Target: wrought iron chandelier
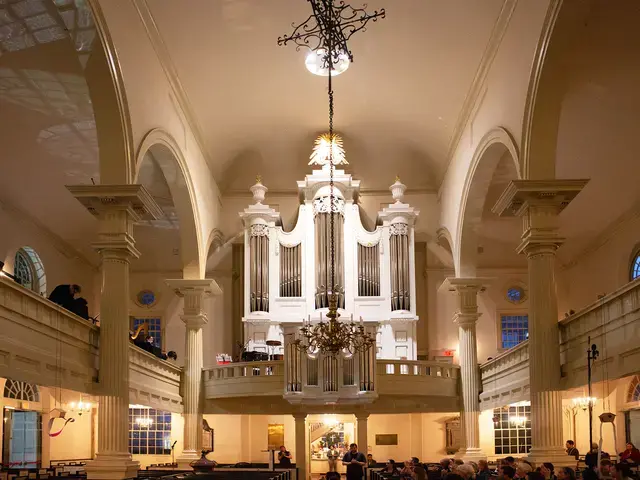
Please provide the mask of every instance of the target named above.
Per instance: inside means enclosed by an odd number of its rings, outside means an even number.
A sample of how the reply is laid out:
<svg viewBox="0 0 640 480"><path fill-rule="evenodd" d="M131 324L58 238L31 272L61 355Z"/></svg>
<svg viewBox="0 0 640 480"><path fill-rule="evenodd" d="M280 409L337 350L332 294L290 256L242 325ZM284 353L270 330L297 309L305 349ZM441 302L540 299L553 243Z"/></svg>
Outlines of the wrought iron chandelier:
<svg viewBox="0 0 640 480"><path fill-rule="evenodd" d="M355 8L340 0L308 0L312 7L312 14L300 25L291 24L294 28L293 33L278 38L278 45L283 46L293 41L298 51L303 46L320 55L328 78L329 124L328 140L331 145L336 138L334 131L334 95L332 85L332 73L344 59L345 54L352 63L353 55L346 42L357 32L364 30L369 21L376 21L380 18L385 18L385 9L377 10L370 14L365 11L366 4L361 8ZM333 356L340 354L348 355L367 351L375 345L376 339L366 331L362 319L358 325L352 319L348 322L339 322L338 301L338 293L336 289L335 264L335 209L329 208L330 220L330 267L331 289L328 293L329 301L327 317L328 321L321 319L317 324L312 324L309 318L300 329L300 337L293 342L297 349L312 355L318 353ZM329 147L330 193L330 206L334 205L335 198L334 189L334 148Z"/></svg>

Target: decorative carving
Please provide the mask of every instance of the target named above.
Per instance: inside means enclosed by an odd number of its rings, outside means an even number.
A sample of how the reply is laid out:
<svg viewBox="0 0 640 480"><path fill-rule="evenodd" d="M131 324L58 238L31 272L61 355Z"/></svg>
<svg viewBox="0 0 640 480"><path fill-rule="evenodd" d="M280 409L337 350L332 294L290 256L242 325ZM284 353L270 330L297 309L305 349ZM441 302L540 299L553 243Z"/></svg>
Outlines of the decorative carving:
<svg viewBox="0 0 640 480"><path fill-rule="evenodd" d="M250 236L252 237L263 236L268 236L269 234L269 229L267 225L265 224L253 224L250 228Z"/></svg>
<svg viewBox="0 0 640 480"><path fill-rule="evenodd" d="M409 233L409 226L405 223L395 223L390 225L389 230L390 228L390 235L408 235Z"/></svg>
<svg viewBox="0 0 640 480"><path fill-rule="evenodd" d="M331 196L325 196L314 200L313 205L314 216L320 213L330 213ZM345 205L344 199L335 197L333 199L333 204L331 207L331 211L344 215L344 211Z"/></svg>

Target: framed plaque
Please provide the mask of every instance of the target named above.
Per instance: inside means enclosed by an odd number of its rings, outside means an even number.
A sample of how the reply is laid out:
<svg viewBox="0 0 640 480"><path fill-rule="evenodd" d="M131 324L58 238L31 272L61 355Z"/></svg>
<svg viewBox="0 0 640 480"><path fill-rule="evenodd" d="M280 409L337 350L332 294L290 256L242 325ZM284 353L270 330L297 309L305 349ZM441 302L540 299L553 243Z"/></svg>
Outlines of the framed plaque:
<svg viewBox="0 0 640 480"><path fill-rule="evenodd" d="M396 434L376 434L375 438L376 444L377 445L382 445L386 446L391 445L398 445L398 435Z"/></svg>
<svg viewBox="0 0 640 480"><path fill-rule="evenodd" d="M268 450L279 450L280 446L285 444L284 437L284 424L268 424Z"/></svg>

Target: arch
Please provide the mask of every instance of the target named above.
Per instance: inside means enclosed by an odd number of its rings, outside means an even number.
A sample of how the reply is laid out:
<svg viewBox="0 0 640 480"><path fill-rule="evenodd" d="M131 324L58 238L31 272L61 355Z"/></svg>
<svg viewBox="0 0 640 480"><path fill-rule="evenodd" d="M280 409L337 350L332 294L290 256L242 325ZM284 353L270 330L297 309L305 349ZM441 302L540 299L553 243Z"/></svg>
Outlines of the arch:
<svg viewBox="0 0 640 480"><path fill-rule="evenodd" d="M206 250L201 247L201 226L194 186L184 157L179 146L173 137L163 129L157 128L149 132L143 139L139 147L136 157L136 168L135 177L137 182L139 176L140 168L147 153L151 153L159 166L168 184L180 223L180 239L184 278L203 278Z"/></svg>
<svg viewBox="0 0 640 480"><path fill-rule="evenodd" d="M564 2L560 0L553 0L547 12L540 38L537 45L527 93L522 133L522 176L527 179L546 179L555 178L556 156L562 101L569 87L567 70L563 63L563 55L575 39L574 31L578 28L584 27L584 21L589 12L590 2Z"/></svg>
<svg viewBox="0 0 640 480"><path fill-rule="evenodd" d="M24 246L17 250L14 256L14 262L13 269L14 275L19 283L23 286L43 296L46 296L47 290L45 269L41 259L37 252L32 247Z"/></svg>
<svg viewBox="0 0 640 480"><path fill-rule="evenodd" d="M87 0L92 13L98 36L102 48L96 49L89 58L85 72L85 76L92 103L95 120L99 150L101 184L128 184L133 182L136 171L135 154L130 114L120 62L100 4L99 0Z"/></svg>
<svg viewBox="0 0 640 480"><path fill-rule="evenodd" d="M460 212L458 217L456 243L454 251L454 264L457 277L474 277L476 273L478 240L477 235L480 224L486 198L493 175L499 162L505 154L509 155L513 163L517 178L521 178L517 147L511 135L503 127L496 127L485 134L479 143L473 155L465 181L462 195Z"/></svg>
<svg viewBox="0 0 640 480"><path fill-rule="evenodd" d="M628 280L633 281L640 277L640 244L637 244L633 249L630 259L628 263Z"/></svg>
<svg viewBox="0 0 640 480"><path fill-rule="evenodd" d="M7 398L31 402L40 402L40 393L38 388L36 385L25 382L12 380L13 379L7 379L3 391L3 396Z"/></svg>
<svg viewBox="0 0 640 480"><path fill-rule="evenodd" d="M640 375L635 375L632 380L631 380L627 389L626 403L636 403L640 402Z"/></svg>

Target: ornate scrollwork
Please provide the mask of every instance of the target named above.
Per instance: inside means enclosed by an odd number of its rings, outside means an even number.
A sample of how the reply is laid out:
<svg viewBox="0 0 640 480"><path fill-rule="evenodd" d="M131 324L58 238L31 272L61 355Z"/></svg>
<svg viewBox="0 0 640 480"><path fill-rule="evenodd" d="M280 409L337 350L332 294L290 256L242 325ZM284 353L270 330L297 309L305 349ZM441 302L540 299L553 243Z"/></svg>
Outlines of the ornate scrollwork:
<svg viewBox="0 0 640 480"><path fill-rule="evenodd" d="M390 235L408 235L409 233L409 226L405 223L395 223L390 225Z"/></svg>
<svg viewBox="0 0 640 480"><path fill-rule="evenodd" d="M327 196L323 196L314 200L313 205L314 217L320 213L330 213L330 205L331 203L331 211L344 215L344 210L345 204L344 199L336 197Z"/></svg>
<svg viewBox="0 0 640 480"><path fill-rule="evenodd" d="M267 225L263 224L253 224L250 228L250 236L252 237L263 236L268 236L269 234L269 229Z"/></svg>
<svg viewBox="0 0 640 480"><path fill-rule="evenodd" d="M319 49L331 50L331 64L336 65L340 60L339 55L345 53L353 63L353 56L346 42L358 31L366 31L366 25L371 20L375 22L380 18L385 18L386 14L384 9L376 10L371 13L366 12L367 5L365 3L362 8L355 8L341 0L334 3L334 0L310 0L313 12L304 22L298 25L292 22L293 32L289 35L284 35L278 38L278 45L283 46L293 41L298 51L303 46L315 51ZM329 55L323 57L324 67L328 69Z"/></svg>

